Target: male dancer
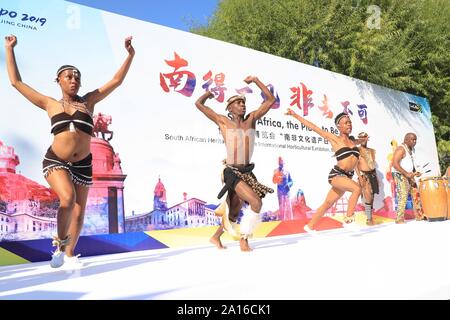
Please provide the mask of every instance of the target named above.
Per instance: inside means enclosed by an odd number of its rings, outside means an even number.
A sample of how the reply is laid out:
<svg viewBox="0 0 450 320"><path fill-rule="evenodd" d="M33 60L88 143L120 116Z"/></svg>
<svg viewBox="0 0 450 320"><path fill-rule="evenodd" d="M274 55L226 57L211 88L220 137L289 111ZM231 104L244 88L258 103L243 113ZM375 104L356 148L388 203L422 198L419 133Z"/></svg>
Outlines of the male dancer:
<svg viewBox="0 0 450 320"><path fill-rule="evenodd" d="M218 125L225 142L227 153L223 175L224 186L218 195L219 199L228 192L225 204L225 212L222 218L222 223L210 240L214 244L220 249L226 248L222 245L220 238L225 229L232 235L237 235L232 223L237 223L238 216L244 202L250 204L240 222L240 247L242 251L251 251L248 240L260 220L259 214L262 206L262 199L268 191L272 194L273 190L259 183L253 173L254 163L250 162L254 146L256 122L268 112L275 101L274 97L268 88L256 77L248 76L244 81L249 84L253 82L261 89L266 98L259 108L246 116L246 96L237 95L230 97L227 102L228 116L220 115L205 105L205 101L215 95L207 90L195 103L196 107L211 120Z"/></svg>
<svg viewBox="0 0 450 320"><path fill-rule="evenodd" d="M366 146L369 139L368 133L362 132L358 134L358 139L361 139L361 144L359 148L360 155L357 167L358 180L362 190L362 197L364 201L365 213L367 218L366 223L367 225L372 226L374 223L372 215L374 195L379 193L379 187L375 167L375 150Z"/></svg>

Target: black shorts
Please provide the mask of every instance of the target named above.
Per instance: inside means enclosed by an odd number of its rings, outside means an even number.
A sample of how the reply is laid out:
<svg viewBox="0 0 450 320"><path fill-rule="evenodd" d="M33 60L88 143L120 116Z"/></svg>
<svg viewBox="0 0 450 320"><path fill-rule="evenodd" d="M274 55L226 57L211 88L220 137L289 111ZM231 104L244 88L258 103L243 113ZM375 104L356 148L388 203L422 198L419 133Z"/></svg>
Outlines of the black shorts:
<svg viewBox="0 0 450 320"><path fill-rule="evenodd" d="M62 169L67 170L69 173L73 182L73 183L84 186L88 186L92 185L92 154L90 154L82 160L73 163L59 159L50 147L49 147L42 163L43 167L43 173L46 179L53 170Z"/></svg>
<svg viewBox="0 0 450 320"><path fill-rule="evenodd" d="M334 166L332 170L330 172L328 176L328 181L331 185L331 180L336 176L344 176L349 178L351 180L354 174L354 171L352 171L348 172L344 170L337 166Z"/></svg>
<svg viewBox="0 0 450 320"><path fill-rule="evenodd" d="M264 198L267 193L273 193L274 190L258 182L257 177L251 172L254 168L254 164L250 164L242 168L238 168L231 166L227 165L223 171L223 175L224 185L220 191L218 195L219 200L227 191L233 192L237 184L241 181L245 182L246 184L250 186L260 199Z"/></svg>

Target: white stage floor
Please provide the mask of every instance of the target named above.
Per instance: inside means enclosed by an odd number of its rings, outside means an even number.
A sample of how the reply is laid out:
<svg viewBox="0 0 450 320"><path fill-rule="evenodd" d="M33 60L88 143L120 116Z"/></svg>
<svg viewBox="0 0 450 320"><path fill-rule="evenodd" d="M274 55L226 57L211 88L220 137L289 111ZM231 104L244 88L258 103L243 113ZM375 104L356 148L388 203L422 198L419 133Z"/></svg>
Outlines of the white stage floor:
<svg viewBox="0 0 450 320"><path fill-rule="evenodd" d="M237 242L228 243L227 250L219 250L207 244L202 247L154 250L81 258L85 265L81 270L51 269L48 262L0 267L0 299L130 299L205 300L329 299L450 299L450 220L443 222L421 222L411 221L402 226L389 223L356 231L341 229L320 232L317 236L302 234L250 240L255 250L249 254L240 252Z"/></svg>

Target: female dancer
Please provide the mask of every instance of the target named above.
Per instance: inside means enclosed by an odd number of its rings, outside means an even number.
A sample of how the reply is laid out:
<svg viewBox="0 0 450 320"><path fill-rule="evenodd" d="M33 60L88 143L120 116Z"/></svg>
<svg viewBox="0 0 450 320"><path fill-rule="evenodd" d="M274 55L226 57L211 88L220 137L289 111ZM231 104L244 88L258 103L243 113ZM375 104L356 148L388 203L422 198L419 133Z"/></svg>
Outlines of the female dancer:
<svg viewBox="0 0 450 320"><path fill-rule="evenodd" d="M303 229L308 232L314 232L314 226L329 208L348 191L352 193L348 201L347 213L344 219L344 226L350 223L354 222L354 210L361 192L359 184L352 180L358 161L360 155L358 147L355 144L355 140L351 139L350 134L352 130L352 123L349 117L346 113L341 113L336 116L335 123L340 133L338 136L323 130L311 122L303 118L290 109L288 109L286 115L292 116L306 126L320 135L320 136L329 141L335 154L338 163L333 167L328 176L328 181L331 185L331 189L328 193L324 202L317 210L312 217L309 223Z"/></svg>
<svg viewBox="0 0 450 320"><path fill-rule="evenodd" d="M35 105L47 112L51 122L51 133L54 134L54 140L43 159L43 173L50 186L58 196L60 204L57 214L57 234L52 243L57 248L52 256L51 267L58 268L66 262L77 266L81 266L78 256L74 256L74 251L83 225L85 209L89 188L92 183L92 156L90 150L90 143L93 130L93 114L95 104L102 100L122 83L131 65L135 52L131 43L132 37L125 38L125 47L128 53L124 62L111 80L101 87L82 96L77 95L81 84L81 73L75 66L65 65L57 69L56 80L62 90L62 98L58 100L41 94L22 81L16 62L14 48L17 43L16 35L5 36L6 63L9 79L12 86L16 89L27 99Z"/></svg>

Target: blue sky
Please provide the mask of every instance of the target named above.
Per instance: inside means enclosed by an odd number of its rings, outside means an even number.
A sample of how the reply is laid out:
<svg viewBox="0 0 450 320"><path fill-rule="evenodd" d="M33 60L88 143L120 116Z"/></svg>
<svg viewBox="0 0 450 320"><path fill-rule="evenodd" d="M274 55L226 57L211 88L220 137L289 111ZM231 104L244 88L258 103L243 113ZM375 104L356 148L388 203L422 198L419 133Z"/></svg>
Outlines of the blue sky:
<svg viewBox="0 0 450 320"><path fill-rule="evenodd" d="M170 27L181 30L188 31L193 22L204 25L215 10L218 4L219 0L125 0L66 0L66 1L100 9L135 18Z"/></svg>

